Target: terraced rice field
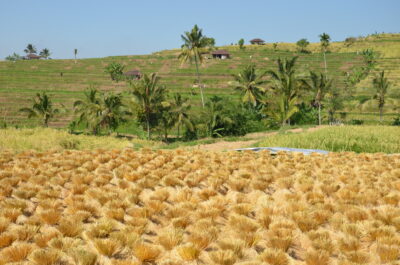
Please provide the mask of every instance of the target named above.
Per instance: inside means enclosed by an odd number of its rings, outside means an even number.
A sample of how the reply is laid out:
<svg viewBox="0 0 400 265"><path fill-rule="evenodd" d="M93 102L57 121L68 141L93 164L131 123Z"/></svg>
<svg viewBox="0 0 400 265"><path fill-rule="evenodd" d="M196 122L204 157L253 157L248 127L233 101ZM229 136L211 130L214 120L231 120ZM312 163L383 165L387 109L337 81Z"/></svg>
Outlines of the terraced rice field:
<svg viewBox="0 0 400 265"><path fill-rule="evenodd" d="M252 152L158 151L144 149L139 152L126 149L122 150L23 152L0 152L0 264L77 264L81 265L108 264L201 264L242 265L263 264L278 265L301 264L313 265L338 264L400 264L400 155L339 153L324 155L280 154L273 156L265 152L256 153Z"/></svg>
<svg viewBox="0 0 400 265"><path fill-rule="evenodd" d="M74 101L83 97L83 91L90 85L94 85L103 91L128 91L128 86L123 82L116 83L111 81L110 77L104 71L104 67L109 63L114 61L124 64L127 70L132 69L140 69L143 73L158 72L162 78L161 83L166 85L171 93L179 92L189 97L195 106L200 106L200 96L197 89L192 87L195 81L195 67L190 65L182 66L177 58L180 50L169 50L150 55L136 56L124 56L77 60L76 64L71 60L52 60L8 62L0 62L0 118L12 124L23 124L28 125L34 123L17 111L22 106L29 106L32 96L39 91L46 91L53 96L55 103L63 103L66 107L71 108ZM201 67L202 81L206 86L205 91L206 96L219 95L238 100L239 96L232 88L230 82L234 80L231 75L240 71L242 67L251 62L255 63L259 68L264 70L276 68L274 59L296 56L297 52L283 51L276 51L266 48L239 50L235 47L228 47L232 55L232 59L226 60L207 59ZM337 86L344 86L342 71L358 65L364 65L362 57L354 53L332 53L327 55L328 66L331 76L337 77ZM319 53L314 54L300 55L298 62L298 71L300 75L307 75L310 70L323 70L323 56ZM54 121L51 126L64 126L71 118L72 113ZM192 91L198 94L193 96Z"/></svg>

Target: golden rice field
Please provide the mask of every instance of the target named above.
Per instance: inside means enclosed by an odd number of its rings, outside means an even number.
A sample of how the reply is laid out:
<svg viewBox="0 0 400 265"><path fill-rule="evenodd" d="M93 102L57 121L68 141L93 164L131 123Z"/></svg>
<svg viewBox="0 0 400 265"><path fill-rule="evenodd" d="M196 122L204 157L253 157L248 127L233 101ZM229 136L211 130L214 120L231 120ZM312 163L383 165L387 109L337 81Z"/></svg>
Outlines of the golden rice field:
<svg viewBox="0 0 400 265"><path fill-rule="evenodd" d="M23 152L17 153L4 151L0 153L0 264L58 265L159 264L169 265L188 264L252 265L261 264L279 265L298 264L316 265L385 264L400 264L400 155L340 153L305 156L301 154L280 153L275 157L266 152L216 152L176 150L166 151L120 149L120 150Z"/></svg>

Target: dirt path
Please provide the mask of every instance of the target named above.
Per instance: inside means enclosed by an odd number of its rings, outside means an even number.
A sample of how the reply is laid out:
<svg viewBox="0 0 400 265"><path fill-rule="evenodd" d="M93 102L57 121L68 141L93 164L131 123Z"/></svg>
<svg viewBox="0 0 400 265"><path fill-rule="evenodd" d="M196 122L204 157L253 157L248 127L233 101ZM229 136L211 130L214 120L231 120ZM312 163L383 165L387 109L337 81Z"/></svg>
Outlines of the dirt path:
<svg viewBox="0 0 400 265"><path fill-rule="evenodd" d="M192 148L197 149L216 151L223 151L249 147L261 140L261 139L266 137L271 136L278 134L278 132L259 132L255 133L251 133L242 137L246 139L250 139L252 140L238 141L221 141L210 144L198 145ZM310 132L318 130L325 127L327 127L323 125L305 129L299 128L287 130L287 132L297 133L305 131Z"/></svg>

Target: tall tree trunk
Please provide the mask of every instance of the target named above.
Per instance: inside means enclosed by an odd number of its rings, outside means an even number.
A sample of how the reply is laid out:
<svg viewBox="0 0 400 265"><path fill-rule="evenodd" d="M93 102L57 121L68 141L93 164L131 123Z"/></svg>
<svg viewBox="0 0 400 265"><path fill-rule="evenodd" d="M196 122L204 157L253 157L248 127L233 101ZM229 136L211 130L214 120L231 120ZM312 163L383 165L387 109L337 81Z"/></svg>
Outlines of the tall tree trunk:
<svg viewBox="0 0 400 265"><path fill-rule="evenodd" d="M146 113L146 117L147 129L147 139L150 140L150 122L149 120L150 118L148 113Z"/></svg>
<svg viewBox="0 0 400 265"><path fill-rule="evenodd" d="M381 107L383 106L379 107L380 115L380 123L382 123L383 117L383 107Z"/></svg>
<svg viewBox="0 0 400 265"><path fill-rule="evenodd" d="M318 125L321 125L321 104L319 101L318 106L318 121L319 121Z"/></svg>
<svg viewBox="0 0 400 265"><path fill-rule="evenodd" d="M324 62L325 74L327 78L327 67L326 56L326 52L324 48L324 54L323 52L324 56Z"/></svg>
<svg viewBox="0 0 400 265"><path fill-rule="evenodd" d="M178 123L178 140L180 137L180 123Z"/></svg>
<svg viewBox="0 0 400 265"><path fill-rule="evenodd" d="M201 95L202 105L203 109L205 106L203 93L203 89L200 82L200 75L199 70L197 57L195 55L196 74L197 72L197 82L200 89Z"/></svg>

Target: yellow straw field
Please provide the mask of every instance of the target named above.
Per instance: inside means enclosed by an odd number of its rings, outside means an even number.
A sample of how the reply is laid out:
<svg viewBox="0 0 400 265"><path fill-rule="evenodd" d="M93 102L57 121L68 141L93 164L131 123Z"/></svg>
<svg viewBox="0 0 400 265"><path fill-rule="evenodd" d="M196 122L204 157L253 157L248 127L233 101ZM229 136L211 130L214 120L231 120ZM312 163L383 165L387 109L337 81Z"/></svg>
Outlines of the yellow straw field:
<svg viewBox="0 0 400 265"><path fill-rule="evenodd" d="M301 154L280 153L275 157L266 152L214 152L177 150L169 151L143 149L139 152L128 149L119 150L23 152L17 153L4 151L0 153L0 264L28 264L32 265L63 264L68 265L121 264L202 264L241 265L264 264L278 265L297 264L317 265L334 264L400 264L400 155L340 153L305 156Z"/></svg>

